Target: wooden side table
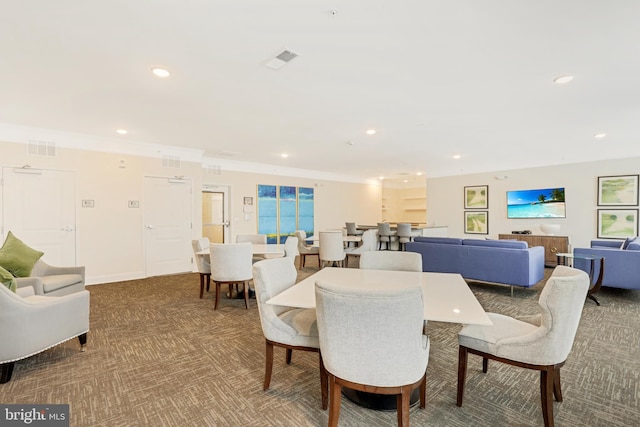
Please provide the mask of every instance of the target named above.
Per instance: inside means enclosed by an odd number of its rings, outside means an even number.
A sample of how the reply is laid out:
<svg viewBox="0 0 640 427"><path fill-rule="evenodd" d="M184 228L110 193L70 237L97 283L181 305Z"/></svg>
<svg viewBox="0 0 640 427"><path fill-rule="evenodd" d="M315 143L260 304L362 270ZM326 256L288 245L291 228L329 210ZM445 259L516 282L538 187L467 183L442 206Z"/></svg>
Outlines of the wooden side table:
<svg viewBox="0 0 640 427"><path fill-rule="evenodd" d="M590 284L590 288L588 292L587 297L591 299L599 306L601 305L593 294L597 293L600 289L603 281L605 261L605 257L599 256L585 256L575 255L572 253L557 253L557 261L558 265L568 265L568 260L582 259L590 261L590 269L589 274ZM600 265L598 277L593 284L593 278L595 270L595 264L599 259Z"/></svg>

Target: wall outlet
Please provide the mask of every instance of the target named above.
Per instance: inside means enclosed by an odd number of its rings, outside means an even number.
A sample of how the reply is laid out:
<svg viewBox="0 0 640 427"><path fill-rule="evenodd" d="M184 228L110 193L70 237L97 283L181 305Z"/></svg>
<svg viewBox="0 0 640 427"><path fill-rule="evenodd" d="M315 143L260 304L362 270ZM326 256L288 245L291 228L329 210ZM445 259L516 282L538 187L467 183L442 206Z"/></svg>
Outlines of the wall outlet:
<svg viewBox="0 0 640 427"><path fill-rule="evenodd" d="M82 200L82 207L85 208L94 208L94 200Z"/></svg>
<svg viewBox="0 0 640 427"><path fill-rule="evenodd" d="M139 201L137 200L129 200L128 203L128 207L131 208L139 208Z"/></svg>

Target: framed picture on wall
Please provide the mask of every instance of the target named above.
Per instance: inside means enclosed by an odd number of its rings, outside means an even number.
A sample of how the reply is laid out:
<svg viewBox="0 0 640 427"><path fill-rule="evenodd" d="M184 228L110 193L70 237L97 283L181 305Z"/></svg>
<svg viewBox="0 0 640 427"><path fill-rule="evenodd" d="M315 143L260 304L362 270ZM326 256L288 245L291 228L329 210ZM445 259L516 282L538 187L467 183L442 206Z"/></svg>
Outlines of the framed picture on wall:
<svg viewBox="0 0 640 427"><path fill-rule="evenodd" d="M624 239L628 237L633 237L638 235L638 209L598 209L597 216L597 238Z"/></svg>
<svg viewBox="0 0 640 427"><path fill-rule="evenodd" d="M639 175L622 175L620 176L604 176L598 177L598 206L637 206L639 193Z"/></svg>
<svg viewBox="0 0 640 427"><path fill-rule="evenodd" d="M464 226L465 234L488 234L488 211L465 211L464 214L465 225Z"/></svg>
<svg viewBox="0 0 640 427"><path fill-rule="evenodd" d="M464 187L464 209L488 209L488 186L484 185L485 186L470 186Z"/></svg>

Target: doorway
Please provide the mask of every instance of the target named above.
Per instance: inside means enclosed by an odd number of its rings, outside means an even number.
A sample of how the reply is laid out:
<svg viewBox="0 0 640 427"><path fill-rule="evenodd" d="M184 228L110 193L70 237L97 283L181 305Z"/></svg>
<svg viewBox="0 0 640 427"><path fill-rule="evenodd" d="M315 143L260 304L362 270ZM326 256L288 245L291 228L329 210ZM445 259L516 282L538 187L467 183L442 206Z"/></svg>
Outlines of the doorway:
<svg viewBox="0 0 640 427"><path fill-rule="evenodd" d="M202 192L202 236L209 238L210 242L215 243L225 243L229 242L229 230L230 226L229 215L229 187L225 186L204 186Z"/></svg>

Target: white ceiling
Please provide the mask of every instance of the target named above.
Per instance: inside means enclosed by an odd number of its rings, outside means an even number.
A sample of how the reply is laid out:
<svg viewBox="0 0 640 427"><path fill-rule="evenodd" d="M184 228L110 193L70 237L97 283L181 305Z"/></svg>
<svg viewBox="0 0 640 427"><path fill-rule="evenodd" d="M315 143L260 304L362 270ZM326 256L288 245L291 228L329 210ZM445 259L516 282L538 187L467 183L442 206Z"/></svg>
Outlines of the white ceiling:
<svg viewBox="0 0 640 427"><path fill-rule="evenodd" d="M421 171L430 177L624 157L639 156L638 131L640 123L640 0L424 0L420 1L214 0L3 0L0 17L0 122L131 141L203 149L208 157L263 163L371 178L382 175L395 178ZM264 63L285 48L301 55L276 72ZM173 72L169 79L158 79L149 72L152 66L162 66ZM552 83L561 74L575 74L574 82L563 86ZM128 136L116 135L117 128L128 129ZM593 139L594 133L607 132L605 139ZM374 137L364 134L369 127L378 130Z"/></svg>

